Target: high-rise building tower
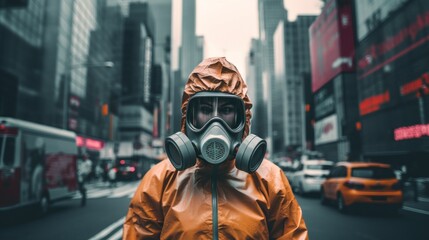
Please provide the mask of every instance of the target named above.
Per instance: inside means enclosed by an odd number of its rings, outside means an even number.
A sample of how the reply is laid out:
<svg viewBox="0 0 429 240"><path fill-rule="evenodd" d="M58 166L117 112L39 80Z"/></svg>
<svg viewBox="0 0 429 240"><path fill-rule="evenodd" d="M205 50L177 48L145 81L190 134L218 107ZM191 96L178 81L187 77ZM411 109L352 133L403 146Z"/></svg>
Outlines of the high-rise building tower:
<svg viewBox="0 0 429 240"><path fill-rule="evenodd" d="M303 117L305 109L304 99L303 78L304 74L311 72L309 48L309 37L308 30L310 26L316 18L316 16L298 16L296 21L291 22L286 19L279 24L275 36L275 70L276 76L275 80L281 87L281 92L283 97L282 101L276 101L274 104L275 109L283 108L283 119L282 117L284 142L286 147L294 147L303 145L304 121Z"/></svg>
<svg viewBox="0 0 429 240"><path fill-rule="evenodd" d="M274 106L274 103L282 101L282 94L274 84L274 67L273 36L279 22L287 17L287 13L283 5L283 0L258 0L259 26L259 34L261 42L262 54L262 64L263 68L262 73L262 80L267 88L266 92L267 96L267 129L268 153L273 154L283 151L284 147L283 130L283 126L282 119L277 117L278 115L277 110ZM276 117L273 117L273 109L276 109Z"/></svg>
<svg viewBox="0 0 429 240"><path fill-rule="evenodd" d="M86 90L86 97L82 101L81 105L86 106L81 108L80 117L86 119L87 123L86 125L85 134L97 138L113 140L115 135L115 127L117 122L118 108L118 98L115 98L118 94L120 88L121 72L122 49L123 23L124 17L118 5L108 5L106 1L97 0L97 28L91 32L90 39L88 79ZM113 66L109 68L102 66L107 62L111 62Z"/></svg>
<svg viewBox="0 0 429 240"><path fill-rule="evenodd" d="M152 94L153 49L155 26L153 15L149 8L148 3L134 2L129 5L129 15L125 21L123 44L122 79L122 88L119 129L119 137L121 141L136 141L146 146L151 146L153 127L153 120L154 98Z"/></svg>
<svg viewBox="0 0 429 240"><path fill-rule="evenodd" d="M180 130L181 113L180 111L181 107L181 99L184 88L184 85L187 80L189 75L194 68L202 59L203 48L201 48L201 44L203 41L196 36L196 0L187 0L182 2L180 18L177 16L176 22L181 20L181 46L178 47L177 56L173 56L173 58L178 59L178 69L172 69L171 76L172 76L171 83L171 102L172 100L171 108L172 116L171 120L172 126L172 131L175 132ZM178 42L180 39L173 39L173 42ZM175 5L174 8L179 8L179 5ZM177 1L176 4L181 1Z"/></svg>
<svg viewBox="0 0 429 240"><path fill-rule="evenodd" d="M44 20L47 19L45 9L48 4L44 1L29 1L26 5L22 6L13 5L12 1L9 0L7 8L0 9L0 116L14 117L35 122L44 122L43 104L52 100L53 94L47 96L42 93L44 86L44 82L42 65L42 52L44 36Z"/></svg>
<svg viewBox="0 0 429 240"><path fill-rule="evenodd" d="M159 90L153 94L156 100L157 107L154 111L154 136L153 146L161 149L166 135L171 134L171 129L168 123L171 115L169 108L171 104L170 93L171 83L170 78L171 65L170 54L172 14L172 0L149 0L149 7L153 14L155 23L154 46L154 63L157 65L155 74L152 80L153 89Z"/></svg>
<svg viewBox="0 0 429 240"><path fill-rule="evenodd" d="M197 64L202 60L199 55L197 50L198 42L196 35L196 0L188 0L182 2L182 37L181 46L182 52L180 62L180 66L182 74L182 83L187 80L188 76Z"/></svg>
<svg viewBox="0 0 429 240"><path fill-rule="evenodd" d="M267 124L266 120L267 116L266 107L266 99L264 99L264 88L262 80L261 47L261 41L258 39L252 39L249 53L246 59L246 72L248 88L249 97L253 104L253 112L251 126L251 132L263 138L266 138L267 134L266 128Z"/></svg>

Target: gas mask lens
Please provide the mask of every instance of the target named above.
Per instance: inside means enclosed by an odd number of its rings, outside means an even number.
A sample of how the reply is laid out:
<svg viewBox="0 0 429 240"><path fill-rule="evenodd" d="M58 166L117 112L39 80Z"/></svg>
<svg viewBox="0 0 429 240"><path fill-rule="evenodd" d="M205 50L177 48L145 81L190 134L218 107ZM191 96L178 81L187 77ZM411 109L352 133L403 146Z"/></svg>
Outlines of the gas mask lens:
<svg viewBox="0 0 429 240"><path fill-rule="evenodd" d="M179 132L167 137L165 143L166 152L171 162L177 170L183 170L194 165L197 157L205 161L210 164L220 164L235 157L235 164L238 169L251 173L256 171L262 162L266 151L266 141L251 133L243 140L246 117L244 103L240 97L232 94L217 92L199 92L190 98L186 110L186 134Z"/></svg>
<svg viewBox="0 0 429 240"><path fill-rule="evenodd" d="M209 96L196 96L190 99L188 106L187 115L188 124L198 130L203 128L211 119L216 118L221 119L232 130L234 130L241 126L244 122L245 118L243 101L238 97L234 95L224 96L219 97Z"/></svg>

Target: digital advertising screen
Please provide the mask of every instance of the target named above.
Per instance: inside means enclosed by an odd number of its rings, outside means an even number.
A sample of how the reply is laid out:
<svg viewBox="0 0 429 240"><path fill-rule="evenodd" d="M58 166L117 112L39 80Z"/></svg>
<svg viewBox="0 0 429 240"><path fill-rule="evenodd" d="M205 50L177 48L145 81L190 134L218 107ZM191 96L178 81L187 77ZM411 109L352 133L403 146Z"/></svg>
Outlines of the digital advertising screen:
<svg viewBox="0 0 429 240"><path fill-rule="evenodd" d="M310 53L312 76L312 91L315 92L341 72L352 72L356 69L353 59L354 49L355 51L352 9L352 4L350 0L329 0L326 4L321 13L315 21L310 27L309 31L310 37Z"/></svg>
<svg viewBox="0 0 429 240"><path fill-rule="evenodd" d="M357 77L359 112L362 121L363 151L406 151L423 149L428 147L429 128L428 123L429 92L429 1L417 0L405 3L401 10L393 13L361 42L358 45L356 54L357 68L356 72Z"/></svg>

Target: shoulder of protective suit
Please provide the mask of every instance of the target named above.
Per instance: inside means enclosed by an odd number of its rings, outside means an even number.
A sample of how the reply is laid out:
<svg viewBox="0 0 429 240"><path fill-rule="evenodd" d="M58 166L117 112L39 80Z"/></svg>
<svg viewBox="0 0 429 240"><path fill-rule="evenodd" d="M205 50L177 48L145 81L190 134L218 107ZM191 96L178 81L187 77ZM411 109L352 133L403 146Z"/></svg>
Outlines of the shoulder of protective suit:
<svg viewBox="0 0 429 240"><path fill-rule="evenodd" d="M171 161L167 158L166 158L162 160L157 164L153 167L154 171L159 171L174 172L176 171L175 167L172 165Z"/></svg>
<svg viewBox="0 0 429 240"><path fill-rule="evenodd" d="M275 164L271 161L265 158L264 158L260 166L257 170L257 173L262 176L260 177L267 176L272 176L274 173L279 174L277 173L282 173L282 170Z"/></svg>
<svg viewBox="0 0 429 240"><path fill-rule="evenodd" d="M282 171L280 167L279 167L269 160L268 159L264 159L259 167L256 172L261 179L269 185L278 185L278 187L283 189L284 188L287 181L283 171Z"/></svg>
<svg viewBox="0 0 429 240"><path fill-rule="evenodd" d="M174 167L168 159L163 159L165 160L162 160L151 168L145 175L143 181L149 181L154 178L161 180L164 179L169 176L176 173L176 169Z"/></svg>

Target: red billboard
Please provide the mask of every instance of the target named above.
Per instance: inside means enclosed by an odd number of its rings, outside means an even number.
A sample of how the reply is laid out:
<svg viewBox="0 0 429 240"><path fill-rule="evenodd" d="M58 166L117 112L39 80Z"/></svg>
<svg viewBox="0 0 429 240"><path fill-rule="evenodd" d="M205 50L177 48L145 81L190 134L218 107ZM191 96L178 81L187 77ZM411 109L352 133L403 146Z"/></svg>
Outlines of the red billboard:
<svg viewBox="0 0 429 240"><path fill-rule="evenodd" d="M429 70L428 66L429 46L429 3L425 0L419 0L411 3L403 7L400 12L386 19L380 27L375 31L369 33L364 40L360 42L356 52L356 72L359 95L359 105L360 115L364 116L381 110L385 110L394 107L403 107L405 103L415 100L423 96L429 95Z"/></svg>
<svg viewBox="0 0 429 240"><path fill-rule="evenodd" d="M329 0L326 4L321 13L315 21L310 27L309 31L310 37L310 53L312 73L312 90L315 92L341 72L352 72L355 68L353 60L354 48L354 36L352 12L352 4L351 0Z"/></svg>

